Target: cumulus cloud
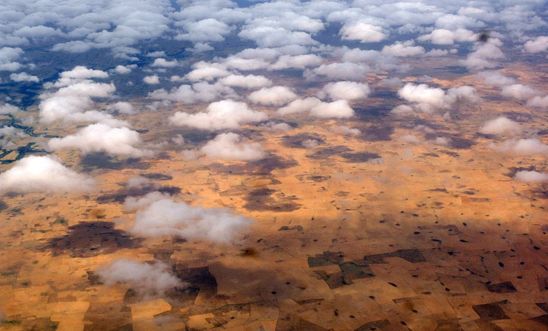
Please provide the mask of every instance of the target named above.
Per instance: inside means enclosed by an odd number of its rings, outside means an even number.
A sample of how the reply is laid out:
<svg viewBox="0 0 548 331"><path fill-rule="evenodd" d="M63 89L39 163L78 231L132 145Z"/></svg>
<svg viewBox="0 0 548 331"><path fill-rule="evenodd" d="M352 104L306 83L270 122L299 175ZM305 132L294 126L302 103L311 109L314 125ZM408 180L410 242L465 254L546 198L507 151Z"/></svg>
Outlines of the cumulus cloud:
<svg viewBox="0 0 548 331"><path fill-rule="evenodd" d="M156 58L151 65L152 67L171 68L172 68L178 65L178 62L175 60L170 61L166 59L162 58Z"/></svg>
<svg viewBox="0 0 548 331"><path fill-rule="evenodd" d="M139 293L143 295L164 295L166 291L170 290L174 288L179 288L185 285L174 275L170 271L169 266L161 262L147 263L124 259L117 259L111 263L97 270L97 274L106 285L111 286L120 283L126 284Z"/></svg>
<svg viewBox="0 0 548 331"><path fill-rule="evenodd" d="M16 146L15 141L29 136L22 130L11 126L4 126L0 128L0 148L5 149L12 148Z"/></svg>
<svg viewBox="0 0 548 331"><path fill-rule="evenodd" d="M489 85L494 86L501 87L513 84L515 83L515 79L504 75L498 71L483 71L477 74Z"/></svg>
<svg viewBox="0 0 548 331"><path fill-rule="evenodd" d="M110 107L111 110L116 111L122 114L132 114L136 113L136 112L132 104L128 102L126 102L120 101L113 104Z"/></svg>
<svg viewBox="0 0 548 331"><path fill-rule="evenodd" d="M39 82L39 78L37 76L31 75L25 72L20 72L22 73L16 73L10 74L10 78L12 81L19 82Z"/></svg>
<svg viewBox="0 0 548 331"><path fill-rule="evenodd" d="M526 52L532 53L536 53L545 52L548 48L548 36L540 36L532 40L527 41L524 45L524 48Z"/></svg>
<svg viewBox="0 0 548 331"><path fill-rule="evenodd" d="M223 41L226 35L231 32L231 27L223 22L213 18L208 18L202 20L191 22L183 22L182 24L185 31L179 34L175 37L178 40L186 40L198 43L215 42Z"/></svg>
<svg viewBox="0 0 548 331"><path fill-rule="evenodd" d="M370 93L370 89L367 83L362 83L346 81L339 81L341 82L330 83L324 86L324 87L318 95L323 98L327 97L333 100L343 99L349 101L367 98Z"/></svg>
<svg viewBox="0 0 548 331"><path fill-rule="evenodd" d="M319 99L314 97L309 97L302 99L297 99L293 101L287 105L278 109L277 112L281 115L287 115L296 113L307 112L322 102Z"/></svg>
<svg viewBox="0 0 548 331"><path fill-rule="evenodd" d="M203 153L208 157L214 159L230 160L249 161L258 160L264 158L266 154L260 143L254 142L244 142L239 134L231 133L226 133L220 134L210 141L205 144L200 150Z"/></svg>
<svg viewBox="0 0 548 331"><path fill-rule="evenodd" d="M517 171L514 177L516 180L528 183L538 183L547 182L548 180L548 174L546 173L539 172L535 171Z"/></svg>
<svg viewBox="0 0 548 331"><path fill-rule="evenodd" d="M451 45L457 42L472 42L476 40L476 36L471 30L460 28L453 31L445 29L436 29L428 34L419 37L418 39L422 41L429 41L433 44L440 45Z"/></svg>
<svg viewBox="0 0 548 331"><path fill-rule="evenodd" d="M276 62L269 67L269 68L273 70L290 69L304 69L308 67L316 67L322 63L322 58L316 55L310 54L302 54L300 55L284 55L280 56Z"/></svg>
<svg viewBox="0 0 548 331"><path fill-rule="evenodd" d="M143 78L143 82L149 85L155 85L160 83L160 81L158 75L148 75Z"/></svg>
<svg viewBox="0 0 548 331"><path fill-rule="evenodd" d="M296 99L297 95L289 88L284 86L275 86L271 87L263 88L250 94L248 98L251 102L262 105L273 106L280 106L292 101Z"/></svg>
<svg viewBox="0 0 548 331"><path fill-rule="evenodd" d="M321 118L348 118L354 116L354 110L351 108L346 100L336 100L338 101L329 102L327 103L323 102L315 106L310 110L310 115Z"/></svg>
<svg viewBox="0 0 548 331"><path fill-rule="evenodd" d="M137 147L142 143L138 132L132 130L126 127L112 127L106 124L100 123L90 125L79 130L74 134L61 138L54 138L48 141L49 148L53 150L69 149L74 148L79 150L84 154L96 152L105 152L111 155L118 155L134 157L141 157L146 155L150 155L150 151L142 150Z"/></svg>
<svg viewBox="0 0 548 331"><path fill-rule="evenodd" d="M0 71L15 71L19 70L22 66L19 62L15 61L23 54L23 50L21 48L3 47L0 50Z"/></svg>
<svg viewBox="0 0 548 331"><path fill-rule="evenodd" d="M469 69L476 70L481 70L487 68L492 68L498 65L497 61L506 57L500 48L502 46L502 42L497 39L490 39L485 43L476 43L475 50L468 55L466 59L461 62Z"/></svg>
<svg viewBox="0 0 548 331"><path fill-rule="evenodd" d="M263 76L257 75L229 75L219 80L220 83L227 86L248 89L256 89L271 86L273 81Z"/></svg>
<svg viewBox="0 0 548 331"><path fill-rule="evenodd" d="M149 94L152 99L161 100L167 100L180 102L186 104L192 104L200 102L210 102L220 98L232 97L236 97L236 94L233 89L218 82L213 84L206 82L198 82L191 85L184 84L169 91L162 89L156 90Z"/></svg>
<svg viewBox="0 0 548 331"><path fill-rule="evenodd" d="M521 84L511 84L513 85L504 86L502 89L501 93L503 96L515 98L521 100L525 100L530 98L534 96L538 93L535 90L528 86Z"/></svg>
<svg viewBox="0 0 548 331"><path fill-rule="evenodd" d="M545 109L548 108L548 95L546 96L536 96L527 101L527 106L541 108ZM1 110L0 112L1 114Z"/></svg>
<svg viewBox="0 0 548 331"><path fill-rule="evenodd" d="M548 145L544 144L539 140L535 138L527 138L529 139L524 139L514 140L516 139L507 140L499 144L492 144L491 147L497 151L511 153L521 155L532 155L539 154L543 155L548 154Z"/></svg>
<svg viewBox="0 0 548 331"><path fill-rule="evenodd" d="M311 70L305 72L305 76L312 78L315 76L325 77L331 80L347 80L360 81L364 80L369 70L368 66L363 64L358 63L346 62L335 63L323 64L318 67Z"/></svg>
<svg viewBox="0 0 548 331"><path fill-rule="evenodd" d="M13 105L9 104L1 104L0 107L0 115L3 115L14 114L21 111L21 109Z"/></svg>
<svg viewBox="0 0 548 331"><path fill-rule="evenodd" d="M95 182L90 178L76 172L64 166L60 161L53 157L49 156L29 156L17 161L10 169L0 174L0 191L5 192L27 193L32 192L52 192L59 193L87 191L93 188Z"/></svg>
<svg viewBox="0 0 548 331"><path fill-rule="evenodd" d="M207 108L207 112L201 112L193 114L178 112L173 115L170 119L171 123L178 126L188 126L206 130L233 129L237 129L243 124L262 121L267 119L267 115L249 108L246 103L230 100L224 100L212 103Z"/></svg>
<svg viewBox="0 0 548 331"><path fill-rule="evenodd" d="M503 116L498 117L488 121L480 128L479 132L483 134L496 135L501 135L508 134L512 135L517 134L521 132L521 127L518 123L507 118Z"/></svg>
<svg viewBox="0 0 548 331"><path fill-rule="evenodd" d="M246 231L252 222L243 216L237 215L226 209L194 207L183 202L176 202L170 199L162 199L153 202L139 210L136 214L135 222L130 232L138 236L148 237L165 236L174 236L191 240L203 240L215 243L227 244L232 242L240 235Z"/></svg>
<svg viewBox="0 0 548 331"><path fill-rule="evenodd" d="M407 41L403 42L397 42L391 45L384 46L381 53L388 55L399 57L403 57L416 56L421 55L425 53L425 49L421 46L415 46L413 41Z"/></svg>
<svg viewBox="0 0 548 331"><path fill-rule="evenodd" d="M418 84L408 83L398 91L399 96L409 102L414 103L415 107L422 111L429 112L441 109L447 109L457 104L469 102L477 102L479 99L475 89L469 86L464 86L452 88L446 91L440 88L434 88L424 84ZM401 107L392 111L400 114L410 109Z"/></svg>
<svg viewBox="0 0 548 331"><path fill-rule="evenodd" d="M41 101L39 105L39 113L41 121L48 124L56 121L71 122L94 122L105 121L118 122L110 114L96 110L94 99L110 97L116 89L113 84L101 83L96 82L90 79L97 79L109 77L107 73L99 70L94 70L79 66L72 70L63 72L55 83L50 84L46 86L48 89L40 95ZM59 88L53 92L49 89Z"/></svg>
<svg viewBox="0 0 548 331"><path fill-rule="evenodd" d="M218 78L223 77L230 75L230 73L224 66L217 64L213 64L205 62L199 62L193 65L193 70L186 74L185 78L191 81L202 81L200 80L210 81Z"/></svg>
<svg viewBox="0 0 548 331"><path fill-rule="evenodd" d="M340 35L342 36L342 39L349 40L357 40L364 43L369 42L378 42L384 40L386 36L381 27L367 23L363 22L356 22L354 23L348 23L343 26L340 31Z"/></svg>
<svg viewBox="0 0 548 331"><path fill-rule="evenodd" d="M133 69L129 66L117 65L114 69L115 72L122 75L129 74L132 70Z"/></svg>

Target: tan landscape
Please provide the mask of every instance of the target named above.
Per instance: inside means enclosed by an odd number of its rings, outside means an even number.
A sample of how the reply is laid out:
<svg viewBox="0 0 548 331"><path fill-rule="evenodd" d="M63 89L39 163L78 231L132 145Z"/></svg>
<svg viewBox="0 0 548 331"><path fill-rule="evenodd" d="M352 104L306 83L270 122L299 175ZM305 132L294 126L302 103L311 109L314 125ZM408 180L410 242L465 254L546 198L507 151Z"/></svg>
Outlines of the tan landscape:
<svg viewBox="0 0 548 331"><path fill-rule="evenodd" d="M261 143L269 156L257 161L223 161L202 157L191 160L181 151L192 147L190 136L203 141L192 129L170 127L166 122L172 111L161 110L130 116L135 129L158 128L142 134L146 143L181 134L187 142L178 149L168 148L151 159L130 160L99 154L82 156L75 150L56 153L68 167L93 175L101 185L94 192L83 194L46 195L38 193L4 195L0 255L0 311L3 316L0 330L332 330L546 330L548 323L547 184L518 182L512 178L519 169L547 169L544 155L513 155L493 150L491 138L477 133L483 121L502 114L520 122L547 144L546 127L548 112L533 112L519 102L490 97L498 93L472 74L456 78L436 79L434 83L444 88L463 85L475 86L482 98L481 106L475 102L451 111L458 121L444 121L442 113L405 116L371 114L370 109L390 110L386 100L371 98L353 106L357 118L349 120L318 120L296 114L288 120L295 125L287 131L268 130L254 126L243 126L238 133ZM253 221L249 229L233 244L218 244L169 236L141 237L130 234L136 215L122 206L127 197L141 197L155 190L171 195L173 200L207 208L226 208ZM126 283L105 284L96 272L120 257L148 263L164 263L184 284L163 293L144 293ZM547 77L533 78L533 69L518 65L503 72L542 90ZM37 126L34 131L57 135L68 129ZM337 130L343 124L359 129L358 135L342 135ZM128 187L127 182L138 176L147 179L141 187ZM448 137L449 144L436 142L434 137ZM373 84L382 77L370 76L368 80ZM409 76L404 81L415 81L420 78ZM405 137L414 133L417 142ZM274 109L263 109L274 116Z"/></svg>

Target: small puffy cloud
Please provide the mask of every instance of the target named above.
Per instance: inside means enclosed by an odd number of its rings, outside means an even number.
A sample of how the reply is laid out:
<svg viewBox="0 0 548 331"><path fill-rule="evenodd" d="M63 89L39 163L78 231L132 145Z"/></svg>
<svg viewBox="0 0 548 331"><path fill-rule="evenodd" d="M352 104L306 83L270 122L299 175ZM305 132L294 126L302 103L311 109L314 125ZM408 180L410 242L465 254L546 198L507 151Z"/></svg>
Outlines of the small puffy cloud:
<svg viewBox="0 0 548 331"><path fill-rule="evenodd" d="M367 98L371 91L368 84L348 81L338 81L340 82L330 83L324 86L324 87L319 94L320 97L327 97L332 100L336 100L343 99L349 101Z"/></svg>
<svg viewBox="0 0 548 331"><path fill-rule="evenodd" d="M192 104L200 102L209 102L222 97L235 97L235 93L233 89L218 82L214 84L212 84L205 82L200 82L190 85L185 84L171 90L169 92L163 89L156 90L149 94L150 97L157 100L167 100L181 102L185 104Z"/></svg>
<svg viewBox="0 0 548 331"><path fill-rule="evenodd" d="M469 69L476 70L483 70L483 69L496 67L498 64L496 60L505 58L504 54L500 48L502 46L502 42L497 39L491 39L484 43L477 43L475 46L475 50L468 55L466 59L462 61L463 65Z"/></svg>
<svg viewBox="0 0 548 331"><path fill-rule="evenodd" d="M191 81L210 81L218 78L223 77L230 75L230 72L220 65L216 64L212 64L205 62L199 62L193 65L193 70L186 74L185 78Z"/></svg>
<svg viewBox="0 0 548 331"><path fill-rule="evenodd" d="M540 36L532 40L527 41L524 45L524 48L526 52L530 53L534 53L545 52L548 48L548 36Z"/></svg>
<svg viewBox="0 0 548 331"><path fill-rule="evenodd" d="M261 145L261 144L254 142L244 142L238 134L232 133L224 133L218 135L212 140L205 144L200 150L203 153L208 157L214 159L248 161L260 160L265 157L266 154Z"/></svg>
<svg viewBox="0 0 548 331"><path fill-rule="evenodd" d="M146 76L143 78L143 82L149 85L155 85L160 83L159 78L157 75L148 75L150 76Z"/></svg>
<svg viewBox="0 0 548 331"><path fill-rule="evenodd" d="M545 109L548 108L548 95L546 96L536 96L528 100L527 105L527 106L541 108ZM0 112L1 114L1 110Z"/></svg>
<svg viewBox="0 0 548 331"><path fill-rule="evenodd" d="M22 66L19 62L15 61L23 54L23 50L21 48L3 47L0 50L0 71L15 71L19 70Z"/></svg>
<svg viewBox="0 0 548 331"><path fill-rule="evenodd" d="M503 96L510 97L521 100L525 100L530 98L536 95L538 92L526 85L520 84L511 84L513 85L504 86L502 89L501 93Z"/></svg>
<svg viewBox="0 0 548 331"><path fill-rule="evenodd" d="M516 180L528 183L537 183L548 182L548 173L544 173L535 171L517 171L514 177Z"/></svg>
<svg viewBox="0 0 548 331"><path fill-rule="evenodd" d="M135 114L136 112L132 104L128 102L126 102L121 101L113 104L109 107L111 110L116 111L122 114Z"/></svg>
<svg viewBox="0 0 548 331"><path fill-rule="evenodd" d="M340 31L340 35L342 36L342 39L349 40L357 40L364 43L371 42L378 42L384 40L386 37L381 27L373 25L368 23L362 22L357 22L353 23L348 23L343 26Z"/></svg>
<svg viewBox="0 0 548 331"><path fill-rule="evenodd" d="M258 45L262 47L280 47L288 45L313 45L317 43L308 32L300 31L292 31L280 26L271 26L257 25L255 26L252 25L248 26L244 26L238 35L240 38L252 40Z"/></svg>
<svg viewBox="0 0 548 331"><path fill-rule="evenodd" d="M309 111L317 105L321 103L320 99L313 97L309 97L302 99L297 99L293 101L287 105L278 109L277 112L281 115L287 115L296 113L307 112Z"/></svg>
<svg viewBox="0 0 548 331"><path fill-rule="evenodd" d="M486 84L493 86L501 87L514 84L515 83L515 79L504 75L498 71L483 71L477 74L484 80Z"/></svg>
<svg viewBox="0 0 548 331"><path fill-rule="evenodd" d="M250 94L247 98L252 102L258 104L270 106L280 106L292 101L296 99L297 95L289 88L284 86L275 86L271 87L263 88Z"/></svg>
<svg viewBox="0 0 548 331"><path fill-rule="evenodd" d="M384 46L381 53L388 55L399 57L405 57L416 56L421 55L425 53L425 49L421 46L415 46L413 41L408 41L404 42L397 42L391 45Z"/></svg>
<svg viewBox="0 0 548 331"><path fill-rule="evenodd" d="M31 75L25 72L20 72L22 73L16 73L10 74L10 78L12 81L19 82L39 82L39 78L37 76Z"/></svg>
<svg viewBox="0 0 548 331"><path fill-rule="evenodd" d="M168 68L172 68L178 65L178 63L176 60L170 61L163 58L156 58L153 62L151 66L154 67Z"/></svg>
<svg viewBox="0 0 548 331"><path fill-rule="evenodd" d="M354 112L352 108L351 108L346 100L336 100L338 101L329 102L327 103L323 102L315 106L310 110L310 115L321 118L348 118L354 116Z"/></svg>
<svg viewBox="0 0 548 331"><path fill-rule="evenodd" d="M207 112L201 112L192 114L181 112L175 113L170 119L171 123L178 126L188 126L200 129L207 130L232 129L237 129L243 124L262 121L267 119L267 115L249 108L246 103L230 100L224 100L212 103L207 108Z"/></svg>
<svg viewBox="0 0 548 331"><path fill-rule="evenodd" d="M84 154L96 152L105 152L111 155L118 155L136 157L141 157L150 153L142 150L136 147L141 144L139 133L128 128L124 127L114 127L101 123L90 125L79 130L74 135L69 135L63 138L52 138L48 143L49 148L53 150L67 149L74 148L79 150Z"/></svg>
<svg viewBox="0 0 548 331"><path fill-rule="evenodd" d="M193 22L187 22L183 24L185 32L177 35L175 38L178 40L186 40L191 41L197 43L212 42L216 42L223 41L225 36L231 32L231 29L229 25L214 18L208 18Z"/></svg>
<svg viewBox="0 0 548 331"><path fill-rule="evenodd" d="M422 41L431 41L431 43L439 45L451 45L457 42L472 42L476 40L476 36L471 30L460 28L453 31L445 29L436 29L426 35L420 36L418 39Z"/></svg>
<svg viewBox="0 0 548 331"><path fill-rule="evenodd" d="M123 259L117 259L110 264L97 270L97 274L106 285L111 286L120 283L128 285L142 295L163 295L167 291L175 288L184 286L180 279L171 273L169 266L161 262L150 263L146 263Z"/></svg>
<svg viewBox="0 0 548 331"><path fill-rule="evenodd" d="M503 116L501 116L494 119L488 121L480 128L479 132L483 134L494 135L516 134L521 132L521 127L518 123L507 118Z"/></svg>
<svg viewBox="0 0 548 331"><path fill-rule="evenodd" d="M28 137L28 135L22 130L12 126L4 126L0 128L0 148L3 149L14 148L16 145L14 141L20 139Z"/></svg>
<svg viewBox="0 0 548 331"><path fill-rule="evenodd" d="M256 89L271 86L273 81L263 76L257 75L230 75L218 80L221 84L232 87L248 89Z"/></svg>
<svg viewBox="0 0 548 331"><path fill-rule="evenodd" d="M53 157L49 156L28 156L15 162L12 168L0 174L0 191L7 192L27 193L32 192L50 192L63 193L77 191L87 191L93 188L94 184L93 179L78 173L64 166L60 161Z"/></svg>
<svg viewBox="0 0 548 331"><path fill-rule="evenodd" d="M470 102L477 102L479 98L474 88L469 86L464 86L452 88L446 91L440 88L434 88L424 84L417 85L412 83L408 83L398 91L399 96L409 102L412 102L419 110L427 112L442 109L447 109L454 105ZM395 113L403 113L409 110L407 106L392 110Z"/></svg>
<svg viewBox="0 0 548 331"><path fill-rule="evenodd" d="M145 237L168 236L173 236L191 240L203 240L215 243L227 244L233 242L237 237L245 232L252 222L243 216L237 215L226 209L210 208L204 208L191 206L183 202L176 202L170 199L162 199L153 202L141 209L136 214L134 226L129 231L135 235Z"/></svg>
<svg viewBox="0 0 548 331"><path fill-rule="evenodd" d="M305 76L313 77L314 75L319 76L323 76L331 80L349 80L360 81L364 80L369 70L368 66L363 64L347 62L342 62L336 63L323 64L318 67L306 72Z"/></svg>
<svg viewBox="0 0 548 331"><path fill-rule="evenodd" d="M336 127L332 127L330 130L335 133L347 136L358 136L362 133L361 132L360 130L356 128L352 128L347 126L334 126Z"/></svg>
<svg viewBox="0 0 548 331"><path fill-rule="evenodd" d="M117 65L114 69L114 70L116 73L124 75L125 74L129 74L132 70L133 69L129 66Z"/></svg>
<svg viewBox="0 0 548 331"><path fill-rule="evenodd" d="M492 144L492 148L498 151L522 155L548 154L548 145L544 144L539 140L535 138L529 138L527 139L511 140L507 140L499 144Z"/></svg>
<svg viewBox="0 0 548 331"><path fill-rule="evenodd" d="M290 69L304 69L308 67L316 67L322 63L322 58L316 55L310 54L303 54L301 55L284 55L280 56L276 62L269 67L269 68L273 70Z"/></svg>
<svg viewBox="0 0 548 331"><path fill-rule="evenodd" d="M445 104L445 93L443 89L439 88L432 88L425 84L416 85L408 82L405 86L398 91L399 96L407 101L419 104L423 104L431 106L437 108L442 108Z"/></svg>
<svg viewBox="0 0 548 331"><path fill-rule="evenodd" d="M21 109L13 105L9 104L1 104L0 107L0 115L14 114L21 111Z"/></svg>

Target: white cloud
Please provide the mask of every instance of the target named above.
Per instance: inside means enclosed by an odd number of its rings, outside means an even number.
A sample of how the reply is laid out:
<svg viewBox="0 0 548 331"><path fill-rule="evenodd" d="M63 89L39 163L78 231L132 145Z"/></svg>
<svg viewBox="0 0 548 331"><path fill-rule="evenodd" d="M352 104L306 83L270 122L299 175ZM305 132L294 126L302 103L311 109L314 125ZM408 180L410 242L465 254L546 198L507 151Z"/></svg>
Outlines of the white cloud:
<svg viewBox="0 0 548 331"><path fill-rule="evenodd" d="M117 65L114 70L116 73L121 74L123 75L128 74L132 71L132 68L129 66Z"/></svg>
<svg viewBox="0 0 548 331"><path fill-rule="evenodd" d="M169 290L178 287L182 287L185 285L174 275L170 271L169 266L161 262L150 263L146 263L123 259L118 259L107 265L97 270L97 274L106 285L111 286L119 283L123 283L128 285L142 295L162 295Z"/></svg>
<svg viewBox="0 0 548 331"><path fill-rule="evenodd" d="M421 55L425 53L425 49L421 46L415 46L413 41L407 41L403 42L397 42L391 45L384 46L381 53L388 55L399 57L405 57L416 56Z"/></svg>
<svg viewBox="0 0 548 331"><path fill-rule="evenodd" d="M513 85L504 86L502 89L501 93L503 96L515 98L521 100L525 100L530 98L534 96L538 93L535 90L528 86L521 84L511 84Z"/></svg>
<svg viewBox="0 0 548 331"><path fill-rule="evenodd" d="M322 98L327 97L332 100L336 100L343 99L349 101L367 98L371 91L368 84L348 81L338 81L340 82L330 83L324 86L318 95Z"/></svg>
<svg viewBox="0 0 548 331"><path fill-rule="evenodd" d="M236 97L236 93L231 88L220 83L211 84L206 82L199 82L191 85L187 85L185 84L171 90L169 92L163 89L156 90L149 94L150 97L157 100L168 100L181 102L185 104L192 104L200 102L210 102L219 98Z"/></svg>
<svg viewBox="0 0 548 331"><path fill-rule="evenodd" d="M339 100L327 103L323 102L315 106L310 110L310 115L321 118L348 118L354 116L354 112L352 108L351 108L346 100Z"/></svg>
<svg viewBox="0 0 548 331"><path fill-rule="evenodd" d="M317 105L321 103L321 101L314 97L309 97L302 99L297 99L293 101L287 105L283 107L278 109L277 112L281 115L287 115L296 113L307 112Z"/></svg>
<svg viewBox="0 0 548 331"><path fill-rule="evenodd" d="M548 154L548 146L535 138L528 138L530 139L507 140L499 144L492 144L491 147L498 151L503 152L511 153L521 155L547 154Z"/></svg>
<svg viewBox="0 0 548 331"><path fill-rule="evenodd" d="M430 41L434 44L439 45L451 45L457 42L472 42L476 40L476 36L471 30L460 28L453 31L445 29L436 29L426 35L420 36L417 40L426 41Z"/></svg>
<svg viewBox="0 0 548 331"><path fill-rule="evenodd" d="M535 171L517 171L514 177L516 180L528 183L538 183L547 182L548 180L548 174Z"/></svg>
<svg viewBox="0 0 548 331"><path fill-rule="evenodd" d="M136 112L132 104L128 102L126 102L121 101L113 104L109 107L110 109L118 112L122 114L135 114Z"/></svg>
<svg viewBox="0 0 548 331"><path fill-rule="evenodd" d="M139 149L137 146L141 144L139 133L128 128L124 127L113 127L100 123L90 125L79 130L74 134L61 138L52 138L48 143L49 148L56 150L76 148L84 154L96 152L105 152L111 155L119 155L135 157L141 157L146 155L150 155L150 152Z"/></svg>
<svg viewBox="0 0 548 331"><path fill-rule="evenodd" d="M5 71L15 71L19 70L22 66L19 62L15 61L23 54L23 50L21 48L3 47L0 50L0 72Z"/></svg>
<svg viewBox="0 0 548 331"><path fill-rule="evenodd" d="M336 126L331 128L331 131L335 133L347 136L358 136L362 133L361 132L360 130L356 128L352 128L347 126Z"/></svg>
<svg viewBox="0 0 548 331"><path fill-rule="evenodd" d="M284 55L280 56L276 62L269 67L269 68L273 70L290 69L290 68L297 69L304 69L308 67L316 67L322 63L322 58L316 55L310 54L303 54L301 55Z"/></svg>
<svg viewBox="0 0 548 331"><path fill-rule="evenodd" d="M201 112L193 114L178 112L173 115L170 119L171 123L178 126L188 126L206 130L233 129L237 129L243 124L262 121L267 119L266 114L251 109L244 103L231 100L224 100L212 103L207 108L207 112Z"/></svg>
<svg viewBox="0 0 548 331"><path fill-rule="evenodd" d="M19 82L39 82L39 78L37 76L31 75L25 72L20 72L22 73L14 73L10 74L10 78L12 81Z"/></svg>
<svg viewBox="0 0 548 331"><path fill-rule="evenodd" d="M475 50L468 55L466 59L461 62L469 69L476 70L481 70L487 68L492 68L497 66L498 64L497 60L505 58L504 54L500 48L502 46L502 42L500 40L491 38L487 42L483 43L476 43Z"/></svg>
<svg viewBox="0 0 548 331"><path fill-rule="evenodd" d="M492 135L517 134L521 131L521 127L518 123L507 118L503 116L500 116L496 118L488 121L481 127L479 131L480 133Z"/></svg>
<svg viewBox="0 0 548 331"><path fill-rule="evenodd" d="M0 148L4 149L13 148L16 146L15 141L16 140L29 137L24 131L15 127L11 126L4 126L0 128Z"/></svg>
<svg viewBox="0 0 548 331"><path fill-rule="evenodd" d="M201 42L219 42L224 40L225 36L231 32L231 27L223 22L220 21L214 18L209 18L194 22L186 22L182 24L184 28L185 32L178 34L175 38L178 40L187 40L198 43Z"/></svg>
<svg viewBox="0 0 548 331"><path fill-rule="evenodd" d="M193 65L193 70L184 76L191 81L199 81L203 80L210 81L218 78L223 77L230 75L230 72L226 70L223 66L217 64L213 64L205 62L199 62Z"/></svg>
<svg viewBox="0 0 548 331"><path fill-rule="evenodd" d="M478 73L479 77L480 77L484 80L486 84L493 86L501 87L513 84L515 83L515 79L504 75L498 71L483 71Z"/></svg>
<svg viewBox="0 0 548 331"><path fill-rule="evenodd" d="M208 208L204 208L191 206L183 202L176 202L170 199L161 199L153 202L136 213L135 222L130 231L137 236L151 237L162 236L174 236L192 240L204 240L216 243L227 244L232 242L250 226L251 221L243 216L237 215L226 209Z"/></svg>
<svg viewBox="0 0 548 331"><path fill-rule="evenodd" d="M532 40L527 41L524 45L524 48L526 52L533 53L545 52L548 48L548 36L540 36Z"/></svg>
<svg viewBox="0 0 548 331"><path fill-rule="evenodd" d="M264 76L256 75L230 75L219 80L220 83L227 86L234 87L249 89L256 89L264 87L272 86L272 81Z"/></svg>
<svg viewBox="0 0 548 331"><path fill-rule="evenodd" d="M249 161L259 160L267 156L260 143L253 142L246 142L237 134L229 132L217 135L214 139L205 144L200 150L203 153L208 157L214 159L230 160Z"/></svg>
<svg viewBox="0 0 548 331"><path fill-rule="evenodd" d="M159 78L157 75L148 75L150 76L146 76L143 78L143 82L149 85L155 85L160 83Z"/></svg>
<svg viewBox="0 0 548 331"><path fill-rule="evenodd" d="M76 191L87 191L93 188L95 182L90 178L76 172L62 165L60 161L53 157L49 156L28 156L15 162L12 168L0 174L0 191L24 193L33 192L55 192L62 193Z"/></svg>
<svg viewBox="0 0 548 331"><path fill-rule="evenodd" d="M430 112L442 109L448 109L452 106L461 103L476 102L480 100L474 88L469 86L463 86L452 88L446 91L440 88L434 88L424 84L417 85L412 83L408 83L398 91L399 96L409 102L412 102L419 111ZM404 113L409 111L408 106L392 109L396 113Z"/></svg>
<svg viewBox="0 0 548 331"><path fill-rule="evenodd" d="M0 105L0 115L14 114L21 111L21 109L13 105L9 104L4 104Z"/></svg>
<svg viewBox="0 0 548 331"><path fill-rule="evenodd" d="M247 98L252 102L258 104L270 106L280 106L292 101L296 99L297 95L289 88L284 86L275 86L271 87L263 88L250 94Z"/></svg>
<svg viewBox="0 0 548 331"><path fill-rule="evenodd" d="M354 23L348 23L343 26L340 31L340 35L342 36L342 39L349 40L357 40L361 42L378 42L384 40L386 36L381 27L373 25L368 23L362 22L356 22Z"/></svg>
<svg viewBox="0 0 548 331"><path fill-rule="evenodd" d="M541 108L545 109L548 108L548 95L546 96L536 96L528 100L527 105L527 106ZM1 114L1 110L0 112Z"/></svg>
<svg viewBox="0 0 548 331"><path fill-rule="evenodd" d="M153 62L151 66L154 67L168 68L172 68L178 65L178 62L175 60L170 61L163 58L156 58Z"/></svg>
<svg viewBox="0 0 548 331"><path fill-rule="evenodd" d="M336 63L323 64L316 68L308 71L308 76L313 75L324 76L331 80L349 80L360 81L364 80L369 69L367 65L355 63L347 62L342 62ZM305 75L307 74L305 71Z"/></svg>

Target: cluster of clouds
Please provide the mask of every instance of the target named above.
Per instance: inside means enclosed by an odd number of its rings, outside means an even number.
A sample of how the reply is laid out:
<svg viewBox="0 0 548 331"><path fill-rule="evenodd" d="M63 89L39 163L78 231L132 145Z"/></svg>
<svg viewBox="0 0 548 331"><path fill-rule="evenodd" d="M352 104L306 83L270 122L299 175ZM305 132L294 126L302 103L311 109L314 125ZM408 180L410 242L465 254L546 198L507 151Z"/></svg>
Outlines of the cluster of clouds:
<svg viewBox="0 0 548 331"><path fill-rule="evenodd" d="M508 98L512 98L521 102L526 102L527 106L535 108L546 109L548 108L548 95L543 93L543 92L526 85L518 83L514 78L506 76L499 71L483 71L478 73L479 77L483 79L486 84L495 87L500 88L501 95Z"/></svg>

